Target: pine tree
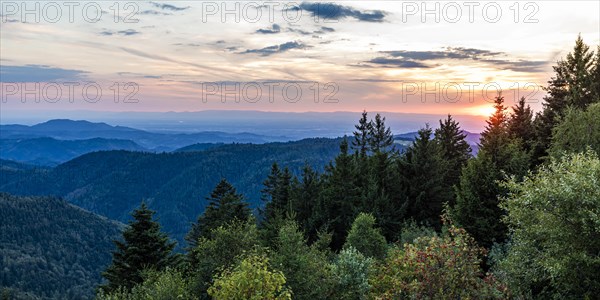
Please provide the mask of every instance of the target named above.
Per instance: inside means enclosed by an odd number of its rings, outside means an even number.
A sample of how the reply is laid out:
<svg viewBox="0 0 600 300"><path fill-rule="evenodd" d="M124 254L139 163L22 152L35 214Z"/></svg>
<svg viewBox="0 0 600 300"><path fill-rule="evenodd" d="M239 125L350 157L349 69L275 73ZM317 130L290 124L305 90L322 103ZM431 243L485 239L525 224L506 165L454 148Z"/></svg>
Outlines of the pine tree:
<svg viewBox="0 0 600 300"><path fill-rule="evenodd" d="M594 72L593 53L583 41L580 35L578 36L573 51L567 55L566 60L561 60L553 67L555 74L548 82L548 87L544 88L548 95L544 98L543 111L537 114L534 122L536 134L536 142L534 152L534 157L535 163L540 163L547 155L547 151L551 143L552 131L564 114L568 106L572 106L583 109L593 102L600 100L594 97L597 90L594 86L595 77Z"/></svg>
<svg viewBox="0 0 600 300"><path fill-rule="evenodd" d="M356 170L352 157L348 152L348 143L345 138L340 145L340 153L335 159L335 163L327 166L324 176L324 190L320 198L320 213L316 221L316 225L323 230L333 232L331 247L335 250L339 250L344 243L347 232L356 214L356 208L360 206L361 200L361 192L356 183Z"/></svg>
<svg viewBox="0 0 600 300"><path fill-rule="evenodd" d="M354 140L352 142L353 149L362 157L366 156L370 146L370 142L369 140L373 125L372 122L368 121L367 116L367 112L363 111L361 119L359 120L359 124L355 125L356 131L353 132L354 136Z"/></svg>
<svg viewBox="0 0 600 300"><path fill-rule="evenodd" d="M393 136L390 128L385 126L385 117L381 117L381 114L376 114L375 119L371 126L370 131L370 144L372 152L386 152L393 144Z"/></svg>
<svg viewBox="0 0 600 300"><path fill-rule="evenodd" d="M428 125L424 128L418 131L418 135L412 145L408 148L399 161L399 170L402 180L402 185L408 198L407 209L407 217L412 218L420 223L425 223L438 229L441 229L441 216L444 204L453 198L452 190L443 184L444 179L446 176L447 164L442 158L439 145L431 139L432 134L432 130Z"/></svg>
<svg viewBox="0 0 600 300"><path fill-rule="evenodd" d="M481 134L479 146L479 151L484 151L491 156L495 162L498 158L499 152L508 142L509 138L507 130L508 120L506 112L506 108L504 105L504 97L499 94L495 99L494 104L495 112L486 121L487 125L485 129Z"/></svg>
<svg viewBox="0 0 600 300"><path fill-rule="evenodd" d="M291 200L296 217L296 221L300 226L308 235L309 241L313 241L317 238L318 228L315 228L313 224L313 217L317 208L319 196L322 191L322 181L319 173L312 169L309 165L305 165L302 170L301 180L300 181L296 179L292 185L292 193Z"/></svg>
<svg viewBox="0 0 600 300"><path fill-rule="evenodd" d="M508 120L506 114L506 108L503 104L503 97L499 94L495 101L496 112L487 121L487 126L480 139L480 147L477 157L469 162L462 172L459 184L456 188L456 203L452 209L452 217L460 226L464 228L483 246L489 247L495 242L503 242L506 236L506 227L501 221L504 212L498 207L499 199L506 192L497 185L506 176L514 175L521 178L527 172L530 160L530 156L526 153L518 140L511 137L508 130Z"/></svg>
<svg viewBox="0 0 600 300"><path fill-rule="evenodd" d="M360 213L356 218L352 224L352 226L348 234L347 241L343 248L348 248L353 247L363 254L364 256L378 259L382 259L385 257L387 250L387 245L385 237L381 234L379 229L375 227L375 218L370 214Z"/></svg>
<svg viewBox="0 0 600 300"><path fill-rule="evenodd" d="M526 105L525 98L526 97L522 97L516 105L512 107L513 111L509 118L507 126L508 134L513 138L519 139L524 147L525 150L529 152L533 147L532 143L535 136L535 132L533 122L533 112L529 105Z"/></svg>
<svg viewBox="0 0 600 300"><path fill-rule="evenodd" d="M196 223L192 225L192 227L186 238L189 247L194 248L197 244L198 238L203 237L207 237L213 229L226 224L236 219L242 221L247 220L251 213L247 203L244 200L243 195L238 194L236 190L226 179L222 178L211 193L206 199L209 203L204 212L198 219Z"/></svg>
<svg viewBox="0 0 600 300"><path fill-rule="evenodd" d="M142 272L146 269L152 269L157 271L161 271L175 263L176 259L172 252L175 246L175 242L170 242L168 236L164 233L160 231L160 226L157 222L153 220L154 211L149 209L144 202L141 206L132 213L133 219L123 233L123 241L115 241L116 249L113 253L113 259L112 263L101 275L108 280L107 284L100 287L104 292L110 293L120 288L130 289L135 285L143 282Z"/></svg>
<svg viewBox="0 0 600 300"><path fill-rule="evenodd" d="M450 190L451 190L454 185L458 184L462 168L466 165L471 155L471 148L466 140L467 134L460 128L460 124L451 117L450 114L444 121L440 120L439 123L440 127L435 130L435 142L439 145L442 159L446 162L447 166L446 175L444 179L444 186ZM453 196L450 205L454 205L454 198Z"/></svg>

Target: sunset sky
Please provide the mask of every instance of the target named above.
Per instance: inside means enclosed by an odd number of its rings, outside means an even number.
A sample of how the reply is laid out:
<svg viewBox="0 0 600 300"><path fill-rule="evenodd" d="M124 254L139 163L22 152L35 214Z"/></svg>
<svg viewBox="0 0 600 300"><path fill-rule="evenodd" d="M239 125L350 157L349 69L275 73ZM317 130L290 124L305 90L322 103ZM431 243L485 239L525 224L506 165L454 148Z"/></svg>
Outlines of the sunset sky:
<svg viewBox="0 0 600 300"><path fill-rule="evenodd" d="M95 2L87 7L87 15L81 10L86 1L74 8L73 21L69 20L68 7L59 2L62 13L53 24L55 6L43 9L45 2L40 2L41 19L36 23L35 14L21 16L21 2L16 2L18 10L3 1L2 8L0 56L3 99L1 115L80 110L105 111L162 111L251 110L300 112L309 111L383 111L413 113L446 113L480 115L488 113L490 105L480 89L489 87L488 100L495 95L494 82L501 86L509 104L513 103L516 94L527 96L533 107L539 109L543 93L539 88L552 76L552 65L571 50L578 33L595 50L600 41L600 7L598 1L576 1L498 2L429 2L385 1L344 1L331 4L316 2L260 2L262 6L246 2L136 2L130 7L110 1ZM13 87L35 89L37 81L40 92L48 82L62 85L62 97L53 104L38 93L39 103L30 94L26 100ZM94 81L102 90L102 97L93 104L81 97L83 84ZM71 102L64 82L78 82ZM138 103L123 103L125 96L134 91L136 85L138 89L133 97ZM223 87L229 91L224 104L220 97ZM434 10L439 5L438 12L424 15L422 8ZM101 8L101 17L95 21L97 2ZM44 90L52 99L55 85ZM115 85L118 81L119 101L115 101ZM235 10L237 4L240 10L224 15L223 9ZM462 88L461 98L457 98L456 85ZM303 96L294 100L299 87ZM281 96L287 86L288 100ZM261 87L262 95L257 99L257 87ZM430 93L422 96L423 87ZM124 90L127 82L134 83Z"/></svg>

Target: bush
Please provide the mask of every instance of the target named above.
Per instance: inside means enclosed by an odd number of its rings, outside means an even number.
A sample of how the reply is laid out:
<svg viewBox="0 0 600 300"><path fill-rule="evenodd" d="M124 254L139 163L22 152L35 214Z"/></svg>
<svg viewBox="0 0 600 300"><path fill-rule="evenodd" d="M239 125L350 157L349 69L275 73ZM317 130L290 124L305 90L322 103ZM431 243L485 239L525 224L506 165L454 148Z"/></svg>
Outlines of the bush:
<svg viewBox="0 0 600 300"><path fill-rule="evenodd" d="M385 261L379 264L370 281L373 286L372 296L377 299L397 299L404 298L427 299L500 299L506 297L506 288L500 284L490 275L484 277L480 266L481 262L480 257L485 254L485 250L477 246L473 238L462 229L450 226L446 234L441 237L422 237L417 239L414 244L406 244L402 247L392 248Z"/></svg>
<svg viewBox="0 0 600 300"><path fill-rule="evenodd" d="M256 300L278 300L291 299L291 292L283 287L286 282L286 278L282 272L271 269L268 258L264 255L252 254L245 258L237 265L233 268L227 269L218 276L214 278L214 283L208 290L208 294L215 299L224 300L237 300L241 299Z"/></svg>
<svg viewBox="0 0 600 300"><path fill-rule="evenodd" d="M353 247L349 247L341 251L332 267L332 271L335 282L335 292L334 299L366 299L371 286L370 285L368 280L373 260L365 256Z"/></svg>

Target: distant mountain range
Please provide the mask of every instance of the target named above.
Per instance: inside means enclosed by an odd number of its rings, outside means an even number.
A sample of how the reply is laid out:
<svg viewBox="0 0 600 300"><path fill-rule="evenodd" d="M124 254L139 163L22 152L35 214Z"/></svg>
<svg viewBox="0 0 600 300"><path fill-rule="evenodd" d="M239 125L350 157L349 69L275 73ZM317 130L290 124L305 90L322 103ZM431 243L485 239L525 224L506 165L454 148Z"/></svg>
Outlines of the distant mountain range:
<svg viewBox="0 0 600 300"><path fill-rule="evenodd" d="M76 121L64 119L52 120L32 126L20 125L0 125L0 132L3 139L27 139L39 137L49 137L62 140L79 140L96 138L129 140L134 142L148 150L157 151L169 151L195 143L263 143L281 141L288 141L292 139L284 136L267 136L244 132L240 133L229 133L217 131L207 131L191 133L160 133L120 126L112 126L105 123L95 123L80 120Z"/></svg>
<svg viewBox="0 0 600 300"><path fill-rule="evenodd" d="M186 133L174 131L153 132L122 126L114 126L104 123L97 123L81 120L77 121L64 119L57 119L30 126L24 125L0 125L0 159L11 160L41 166L54 166L90 152L112 150L122 150L148 152L167 152L176 151L180 152L199 151L233 143L245 143L260 144L274 142L284 142L296 140L305 133L291 137L276 135L271 136L244 132L231 133L216 131L190 132ZM395 135L397 144L407 146L417 133L410 132L402 134ZM465 131L468 135L467 139L476 153L479 134L472 133ZM313 129L308 130L316 137L329 134L331 128ZM291 118L292 122L300 122L296 119ZM297 124L301 128L305 125ZM268 122L277 122L270 119ZM279 127L273 124L274 129ZM186 127L177 127L181 129Z"/></svg>

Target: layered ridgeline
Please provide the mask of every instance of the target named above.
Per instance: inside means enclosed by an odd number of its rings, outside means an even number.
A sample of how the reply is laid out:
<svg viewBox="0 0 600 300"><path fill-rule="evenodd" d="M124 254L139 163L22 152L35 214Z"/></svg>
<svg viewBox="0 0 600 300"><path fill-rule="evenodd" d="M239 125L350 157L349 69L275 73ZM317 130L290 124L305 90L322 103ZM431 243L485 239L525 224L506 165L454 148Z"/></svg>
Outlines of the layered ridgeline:
<svg viewBox="0 0 600 300"><path fill-rule="evenodd" d="M108 151L89 153L53 168L0 168L0 191L18 195L55 195L83 208L118 221L128 221L130 212L144 199L152 209L157 210L158 217L166 232L181 242L190 225L204 209L207 202L205 198L221 178L227 178L240 192L244 194L252 207L259 206L262 183L269 173L272 164L276 162L283 166L287 166L295 174L299 174L302 167L308 165L317 170L322 170L339 152L340 139L328 139L320 138L284 143L254 144L229 144L194 152L194 147L188 147L179 152L157 154L153 153L118 151ZM204 149L206 145L199 145L198 149Z"/></svg>
<svg viewBox="0 0 600 300"><path fill-rule="evenodd" d="M16 197L0 192L0 285L2 293L10 295L9 299L93 299L94 287L101 282L100 272L111 262L111 252L114 247L112 240L119 238L123 224L104 218L55 198L47 197Z"/></svg>

